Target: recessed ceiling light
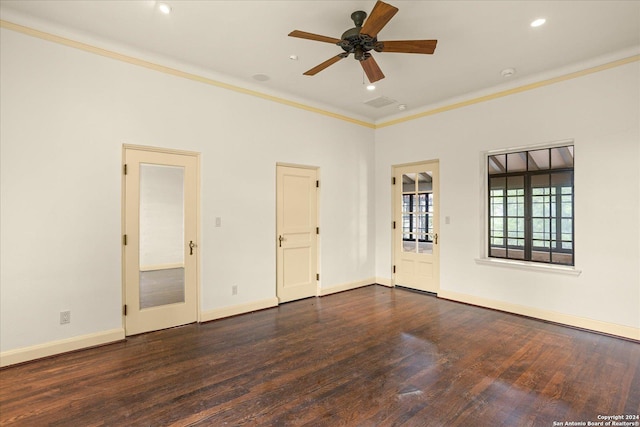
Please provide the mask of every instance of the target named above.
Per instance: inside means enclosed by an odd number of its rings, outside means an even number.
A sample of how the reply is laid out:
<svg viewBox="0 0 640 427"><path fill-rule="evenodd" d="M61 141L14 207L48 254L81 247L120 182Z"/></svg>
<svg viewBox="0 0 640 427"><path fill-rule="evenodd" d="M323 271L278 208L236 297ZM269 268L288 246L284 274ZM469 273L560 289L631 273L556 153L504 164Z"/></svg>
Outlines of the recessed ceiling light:
<svg viewBox="0 0 640 427"><path fill-rule="evenodd" d="M373 84L371 84L366 87L366 88L368 91L372 91L376 89L376 86Z"/></svg>
<svg viewBox="0 0 640 427"><path fill-rule="evenodd" d="M298 56L295 54L291 54L290 56L289 54L289 59L292 60L298 60Z"/></svg>
<svg viewBox="0 0 640 427"><path fill-rule="evenodd" d="M516 70L513 68L506 68L501 71L501 75L506 78L508 78L512 76L516 73Z"/></svg>
<svg viewBox="0 0 640 427"><path fill-rule="evenodd" d="M158 3L158 10L164 14L170 14L172 9L171 8L167 3Z"/></svg>
<svg viewBox="0 0 640 427"><path fill-rule="evenodd" d="M530 26L533 27L538 27L543 25L544 23L545 25L546 19L544 18L538 18L531 22Z"/></svg>

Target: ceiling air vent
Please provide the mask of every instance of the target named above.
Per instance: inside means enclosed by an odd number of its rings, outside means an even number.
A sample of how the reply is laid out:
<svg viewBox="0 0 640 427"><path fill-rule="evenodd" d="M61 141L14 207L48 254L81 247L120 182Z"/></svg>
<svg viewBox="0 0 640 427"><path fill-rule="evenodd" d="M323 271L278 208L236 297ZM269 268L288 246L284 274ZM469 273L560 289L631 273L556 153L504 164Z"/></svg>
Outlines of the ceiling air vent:
<svg viewBox="0 0 640 427"><path fill-rule="evenodd" d="M393 104L396 102L395 100L382 96L364 102L364 104L368 105L375 108L379 108Z"/></svg>

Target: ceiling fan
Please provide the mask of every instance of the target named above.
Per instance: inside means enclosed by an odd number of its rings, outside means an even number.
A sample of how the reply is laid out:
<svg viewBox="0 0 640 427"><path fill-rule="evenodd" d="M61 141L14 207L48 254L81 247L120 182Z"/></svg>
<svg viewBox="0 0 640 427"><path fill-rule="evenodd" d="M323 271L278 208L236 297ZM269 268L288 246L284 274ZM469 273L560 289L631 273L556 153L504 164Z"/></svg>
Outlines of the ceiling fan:
<svg viewBox="0 0 640 427"><path fill-rule="evenodd" d="M288 36L330 43L340 46L344 51L302 74L310 76L314 75L353 53L355 59L359 61L370 82L373 83L385 77L370 51L383 52L433 54L438 40L377 41L377 36L379 32L400 9L381 1L377 1L365 23L367 15L365 11L356 11L351 14L351 18L356 26L348 30L339 39L296 30L292 31Z"/></svg>

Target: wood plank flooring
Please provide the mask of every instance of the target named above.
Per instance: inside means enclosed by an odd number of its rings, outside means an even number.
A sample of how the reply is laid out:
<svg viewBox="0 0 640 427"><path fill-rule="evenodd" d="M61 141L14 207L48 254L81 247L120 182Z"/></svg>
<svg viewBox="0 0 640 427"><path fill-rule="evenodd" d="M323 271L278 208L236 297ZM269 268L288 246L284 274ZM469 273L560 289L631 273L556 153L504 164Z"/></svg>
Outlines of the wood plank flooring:
<svg viewBox="0 0 640 427"><path fill-rule="evenodd" d="M202 324L197 324L131 337L122 342L0 370L0 425L36 426L243 426L553 426L555 422L597 422L599 415L640 414L640 344L444 300L405 290L371 286L343 293L284 304L276 308Z"/></svg>

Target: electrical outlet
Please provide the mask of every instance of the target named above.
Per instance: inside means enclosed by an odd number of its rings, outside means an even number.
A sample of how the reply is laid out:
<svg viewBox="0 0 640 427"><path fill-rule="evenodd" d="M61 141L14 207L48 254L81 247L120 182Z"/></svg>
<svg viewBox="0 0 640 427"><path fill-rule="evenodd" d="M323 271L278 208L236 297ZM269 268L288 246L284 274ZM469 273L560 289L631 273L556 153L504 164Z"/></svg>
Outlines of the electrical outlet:
<svg viewBox="0 0 640 427"><path fill-rule="evenodd" d="M237 295L238 291L238 289L237 285L233 285L232 288L232 295Z"/></svg>
<svg viewBox="0 0 640 427"><path fill-rule="evenodd" d="M71 321L70 315L71 317L71 312L69 311L61 311L60 314L60 324L69 324Z"/></svg>

